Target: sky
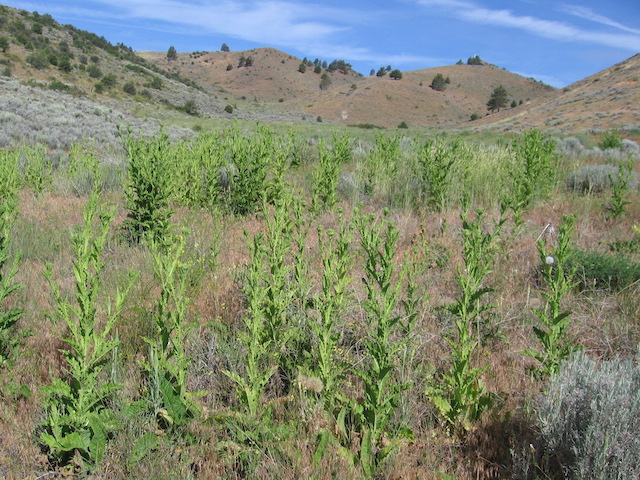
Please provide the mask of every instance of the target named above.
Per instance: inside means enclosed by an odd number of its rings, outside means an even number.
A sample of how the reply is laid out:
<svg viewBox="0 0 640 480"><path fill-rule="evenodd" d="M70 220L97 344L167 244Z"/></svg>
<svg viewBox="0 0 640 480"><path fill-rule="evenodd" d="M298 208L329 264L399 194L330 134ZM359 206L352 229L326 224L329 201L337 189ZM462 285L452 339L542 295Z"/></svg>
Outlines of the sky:
<svg viewBox="0 0 640 480"><path fill-rule="evenodd" d="M559 0L328 0L324 1L280 0L3 0L3 4L52 16L61 24L70 24L104 37L113 44L123 43L137 51L165 51L172 45L180 52L217 51L224 42L234 51L263 47L273 47L300 58L347 61L358 72L369 76L370 70L389 65L404 71L449 65L476 55L488 62L526 77L531 77L556 87L563 87L613 65L640 52L640 0Z"/></svg>

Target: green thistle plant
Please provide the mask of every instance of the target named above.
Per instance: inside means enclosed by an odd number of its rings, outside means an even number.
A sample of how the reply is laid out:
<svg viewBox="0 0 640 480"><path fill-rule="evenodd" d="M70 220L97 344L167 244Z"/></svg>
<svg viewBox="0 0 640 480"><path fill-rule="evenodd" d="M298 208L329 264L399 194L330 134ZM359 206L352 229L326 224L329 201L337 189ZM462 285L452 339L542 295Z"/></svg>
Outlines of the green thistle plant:
<svg viewBox="0 0 640 480"><path fill-rule="evenodd" d="M568 310L562 311L562 300L577 283L573 280L575 276L575 270L568 265L572 251L572 241L576 217L565 215L562 219L558 229L557 244L549 250L546 239L541 238L538 242L538 251L542 269L542 277L548 291L542 292L547 304L542 308L532 310L541 322L541 327L534 326L533 330L542 346L542 350L527 349L523 353L532 357L540 362L537 372L537 376L548 376L557 373L561 362L569 357L578 348L566 339L566 330L571 321L570 316L572 312Z"/></svg>
<svg viewBox="0 0 640 480"><path fill-rule="evenodd" d="M105 244L114 213L114 209L107 210L99 208L100 198L95 190L89 198L84 214L84 227L72 234L72 243L75 256L73 267L76 289L74 305L67 300L54 280L51 265L47 266L46 277L52 289L56 305L56 318L64 322L69 331L68 337L63 339L67 346L62 352L67 364L68 373L65 379L53 378L51 386L43 387L46 417L39 438L48 449L50 460L63 466L73 461L78 468L89 470L95 468L103 456L109 435L118 427L113 412L106 407L106 403L122 386L102 380L106 365L120 341L112 335L123 307L125 298L135 278L131 277L125 289L117 292L114 306L108 303L105 309L104 321L100 320L97 302L101 286L101 274L105 266L103 254ZM94 224L97 220L99 230L94 233Z"/></svg>
<svg viewBox="0 0 640 480"><path fill-rule="evenodd" d="M470 220L468 212L461 212L463 244L463 265L459 265L455 278L460 290L460 296L456 302L446 308L454 317L453 333L446 339L451 347L451 368L427 387L426 394L436 406L444 420L451 426L457 434L462 434L470 429L492 402L492 396L488 394L480 378L485 368L472 366L473 355L478 345L477 337L483 314L492 309L493 305L485 304L480 300L493 289L484 286L485 279L492 269L497 239L505 220L502 215L495 225L492 232L483 231L484 213L478 209L475 220Z"/></svg>

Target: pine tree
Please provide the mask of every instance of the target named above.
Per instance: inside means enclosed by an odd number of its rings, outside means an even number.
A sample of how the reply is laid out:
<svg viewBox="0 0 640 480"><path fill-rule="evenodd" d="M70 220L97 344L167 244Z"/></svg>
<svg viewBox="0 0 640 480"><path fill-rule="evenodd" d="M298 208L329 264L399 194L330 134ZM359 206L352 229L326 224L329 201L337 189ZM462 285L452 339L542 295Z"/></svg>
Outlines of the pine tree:
<svg viewBox="0 0 640 480"><path fill-rule="evenodd" d="M167 52L167 58L169 61L174 60L176 60L178 57L177 52L174 46L170 46Z"/></svg>
<svg viewBox="0 0 640 480"><path fill-rule="evenodd" d="M440 73L438 73L433 79L430 86L433 89L437 91L444 91L446 87L446 80L444 76Z"/></svg>
<svg viewBox="0 0 640 480"><path fill-rule="evenodd" d="M508 102L508 97L509 95L505 88L501 85L500 85L494 89L488 102L487 103L487 107L491 112L498 111L506 106Z"/></svg>

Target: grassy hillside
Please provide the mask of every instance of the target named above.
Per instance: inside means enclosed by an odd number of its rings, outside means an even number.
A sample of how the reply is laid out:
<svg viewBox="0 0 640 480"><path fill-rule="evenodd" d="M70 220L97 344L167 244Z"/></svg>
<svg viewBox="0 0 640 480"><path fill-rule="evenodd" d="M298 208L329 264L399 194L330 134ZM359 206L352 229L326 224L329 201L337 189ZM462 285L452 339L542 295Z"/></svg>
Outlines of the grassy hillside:
<svg viewBox="0 0 640 480"><path fill-rule="evenodd" d="M571 132L593 130L623 129L631 133L640 128L640 53L622 62L592 75L548 96L534 100L524 109L502 112L478 123L494 128L520 130L532 127L550 129L560 132Z"/></svg>

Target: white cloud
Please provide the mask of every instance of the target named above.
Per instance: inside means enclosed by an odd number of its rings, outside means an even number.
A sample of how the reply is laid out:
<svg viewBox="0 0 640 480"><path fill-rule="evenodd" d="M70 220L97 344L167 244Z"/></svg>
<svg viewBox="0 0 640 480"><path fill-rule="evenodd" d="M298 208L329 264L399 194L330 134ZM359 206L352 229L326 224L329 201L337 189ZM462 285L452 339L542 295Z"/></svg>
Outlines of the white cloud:
<svg viewBox="0 0 640 480"><path fill-rule="evenodd" d="M562 22L553 20L547 20L531 16L516 15L511 10L494 10L480 7L472 3L458 0L416 0L420 4L431 7L443 7L456 17L473 23L518 29L539 36L552 39L577 42L593 43L633 51L640 51L640 35L606 33L584 30ZM584 15L591 13L591 20L598 19L599 23L615 24L619 27L621 26L628 31L635 32L611 20L593 13L589 9L577 10Z"/></svg>
<svg viewBox="0 0 640 480"><path fill-rule="evenodd" d="M640 35L640 30L628 27L612 19L594 12L589 8L577 5L564 5L561 10L572 15L598 23L616 28L620 30L635 34Z"/></svg>

